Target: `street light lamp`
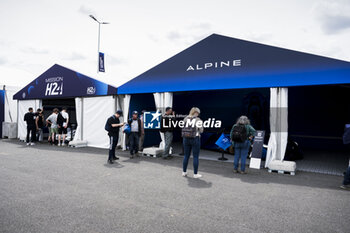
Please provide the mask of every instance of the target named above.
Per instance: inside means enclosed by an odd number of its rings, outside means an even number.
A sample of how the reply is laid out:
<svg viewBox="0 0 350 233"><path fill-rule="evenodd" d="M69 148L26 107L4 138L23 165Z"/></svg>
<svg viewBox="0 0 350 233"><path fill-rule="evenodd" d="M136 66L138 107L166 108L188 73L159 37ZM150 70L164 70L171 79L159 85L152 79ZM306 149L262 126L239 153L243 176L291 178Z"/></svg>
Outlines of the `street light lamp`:
<svg viewBox="0 0 350 233"><path fill-rule="evenodd" d="M99 26L98 27L98 64L97 62L98 66L97 73L99 73L99 61L100 45L100 28L101 24L110 24L107 22L101 22L94 17L93 15L89 15L93 20L97 22Z"/></svg>

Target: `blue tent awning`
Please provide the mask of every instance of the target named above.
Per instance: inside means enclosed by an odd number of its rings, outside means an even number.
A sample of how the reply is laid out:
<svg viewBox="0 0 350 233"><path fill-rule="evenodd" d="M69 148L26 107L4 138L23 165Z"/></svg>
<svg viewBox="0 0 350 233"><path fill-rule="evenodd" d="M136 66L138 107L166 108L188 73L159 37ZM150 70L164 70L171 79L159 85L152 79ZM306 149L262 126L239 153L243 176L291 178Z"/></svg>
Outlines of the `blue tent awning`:
<svg viewBox="0 0 350 233"><path fill-rule="evenodd" d="M237 39L219 35L213 34L183 51L133 79L118 88L118 94L166 92L230 89L243 88L256 88L279 87L336 84L346 84L350 83L350 63L345 61L290 50Z"/></svg>
<svg viewBox="0 0 350 233"><path fill-rule="evenodd" d="M112 95L117 93L117 88L102 82L94 79L72 70L59 65L55 64L37 78L14 95L13 98L18 100L33 99L61 98L75 97L94 96Z"/></svg>

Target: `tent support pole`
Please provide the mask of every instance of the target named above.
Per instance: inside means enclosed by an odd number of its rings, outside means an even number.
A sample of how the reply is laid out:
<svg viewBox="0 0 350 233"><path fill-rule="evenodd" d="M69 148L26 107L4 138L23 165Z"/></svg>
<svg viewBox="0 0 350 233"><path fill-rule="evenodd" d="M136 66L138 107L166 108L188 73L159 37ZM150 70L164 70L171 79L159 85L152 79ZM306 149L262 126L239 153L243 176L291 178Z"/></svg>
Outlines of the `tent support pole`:
<svg viewBox="0 0 350 233"><path fill-rule="evenodd" d="M80 115L81 119L81 139L83 142L83 119L84 105L84 99L82 96L81 103L81 117Z"/></svg>

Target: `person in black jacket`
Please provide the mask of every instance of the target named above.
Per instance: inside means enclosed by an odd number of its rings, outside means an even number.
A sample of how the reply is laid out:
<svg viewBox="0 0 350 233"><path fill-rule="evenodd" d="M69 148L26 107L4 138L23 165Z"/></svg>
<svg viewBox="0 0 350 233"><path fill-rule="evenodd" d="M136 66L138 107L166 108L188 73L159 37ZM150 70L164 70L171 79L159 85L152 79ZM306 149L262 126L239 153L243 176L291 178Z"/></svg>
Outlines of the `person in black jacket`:
<svg viewBox="0 0 350 233"><path fill-rule="evenodd" d="M106 130L108 130L108 134L110 139L109 154L107 163L113 164L114 163L113 160L115 160L119 159L115 154L115 150L118 142L119 136L119 131L120 127L124 125L126 123L120 123L119 117L122 116L122 111L120 110L118 110L114 115L109 118L108 119L106 123Z"/></svg>
<svg viewBox="0 0 350 233"><path fill-rule="evenodd" d="M36 120L35 120L37 136L36 140L40 142L44 141L43 140L43 135L44 119L43 110L39 108L38 110L37 108L37 111L35 115L36 115Z"/></svg>
<svg viewBox="0 0 350 233"><path fill-rule="evenodd" d="M132 116L133 117L128 120L129 127L130 125L131 131L129 135L130 157L131 158L133 158L135 153L137 154L138 152L139 136L140 138L142 130L141 125L141 121L138 117L138 113L137 111L133 111Z"/></svg>
<svg viewBox="0 0 350 233"><path fill-rule="evenodd" d="M31 106L28 110L28 111L24 116L24 121L26 121L27 125L27 132L26 141L27 145L35 145L36 133L36 128L35 117L36 119L34 112L33 114L33 109ZM31 139L29 142L29 136L31 133Z"/></svg>
<svg viewBox="0 0 350 233"><path fill-rule="evenodd" d="M163 155L162 154L163 159L168 159L173 157L169 155L169 153L173 138L173 132L174 128L172 122L173 121L175 117L175 113L170 106L165 109L165 113L162 117L161 132L164 133L164 143L165 143Z"/></svg>

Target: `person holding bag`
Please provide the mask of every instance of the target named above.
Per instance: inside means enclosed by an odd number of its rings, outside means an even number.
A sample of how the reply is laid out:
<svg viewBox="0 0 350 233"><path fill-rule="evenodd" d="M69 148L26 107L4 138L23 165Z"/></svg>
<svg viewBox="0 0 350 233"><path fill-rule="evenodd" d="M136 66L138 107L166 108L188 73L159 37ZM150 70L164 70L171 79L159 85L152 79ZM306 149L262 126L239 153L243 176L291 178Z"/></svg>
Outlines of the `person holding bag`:
<svg viewBox="0 0 350 233"><path fill-rule="evenodd" d="M120 123L119 117L122 116L122 111L120 110L118 110L114 115L109 118L108 119L105 126L105 130L108 131L108 135L110 139L109 152L108 159L107 163L112 164L114 163L113 160L117 160L119 159L115 154L115 150L118 142L119 136L119 129L126 123Z"/></svg>
<svg viewBox="0 0 350 233"><path fill-rule="evenodd" d="M194 178L199 178L203 176L198 173L199 162L200 144L200 136L203 131L202 121L199 117L200 109L196 107L193 107L190 112L188 116L184 120L184 126L182 130L183 144L184 150L183 169L182 176L185 177L187 176L187 168L189 159L192 151L193 152L193 156ZM197 126L201 125L201 127Z"/></svg>

